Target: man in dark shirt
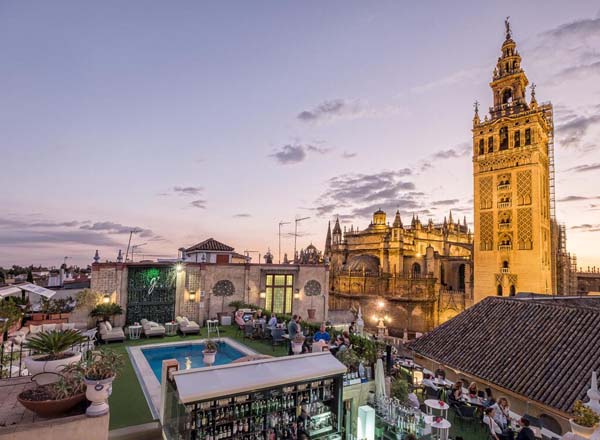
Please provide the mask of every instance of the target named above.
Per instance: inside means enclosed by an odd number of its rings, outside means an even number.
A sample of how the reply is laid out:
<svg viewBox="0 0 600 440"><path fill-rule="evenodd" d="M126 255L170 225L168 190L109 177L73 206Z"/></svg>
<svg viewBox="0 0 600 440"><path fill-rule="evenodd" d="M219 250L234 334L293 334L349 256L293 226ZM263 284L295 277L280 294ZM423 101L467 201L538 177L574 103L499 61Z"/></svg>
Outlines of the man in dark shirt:
<svg viewBox="0 0 600 440"><path fill-rule="evenodd" d="M533 431L530 427L530 421L524 418L521 418L520 423L521 427L522 427L517 436L517 440L535 440L535 436Z"/></svg>
<svg viewBox="0 0 600 440"><path fill-rule="evenodd" d="M291 355L293 354L292 347L292 342L298 331L298 326L296 320L297 322L298 316L294 314L292 318L288 324L289 346L289 350L288 354Z"/></svg>

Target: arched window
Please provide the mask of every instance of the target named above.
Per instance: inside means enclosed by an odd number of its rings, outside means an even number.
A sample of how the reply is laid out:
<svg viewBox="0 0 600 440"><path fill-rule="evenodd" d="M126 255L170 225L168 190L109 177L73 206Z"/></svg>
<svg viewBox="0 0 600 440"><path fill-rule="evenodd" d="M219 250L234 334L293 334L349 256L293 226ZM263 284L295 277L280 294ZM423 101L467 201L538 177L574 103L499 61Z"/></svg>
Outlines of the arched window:
<svg viewBox="0 0 600 440"><path fill-rule="evenodd" d="M499 284L497 287L497 296L503 296L503 290L501 285Z"/></svg>
<svg viewBox="0 0 600 440"><path fill-rule="evenodd" d="M515 296L516 292L515 286L513 285L511 285L510 288L510 296Z"/></svg>
<svg viewBox="0 0 600 440"><path fill-rule="evenodd" d="M446 282L445 281L445 268L443 262L440 266L440 283L445 286Z"/></svg>
<svg viewBox="0 0 600 440"><path fill-rule="evenodd" d="M490 136L488 139L488 153L493 153L494 149L493 137Z"/></svg>
<svg viewBox="0 0 600 440"><path fill-rule="evenodd" d="M508 128L503 126L500 130L499 134L500 140L500 145L499 150L504 150L508 149Z"/></svg>
<svg viewBox="0 0 600 440"><path fill-rule="evenodd" d="M520 131L518 130L514 132L514 147L520 147Z"/></svg>
<svg viewBox="0 0 600 440"><path fill-rule="evenodd" d="M485 140L481 139L479 141L479 155L483 155L484 153L484 141Z"/></svg>
<svg viewBox="0 0 600 440"><path fill-rule="evenodd" d="M419 277L421 273L421 267L419 263L414 263L412 266L412 273L415 278Z"/></svg>
<svg viewBox="0 0 600 440"><path fill-rule="evenodd" d="M511 101L512 103L512 89L510 88L506 88L502 93L502 103L505 104L509 104ZM507 65L507 71L508 69L508 63Z"/></svg>
<svg viewBox="0 0 600 440"><path fill-rule="evenodd" d="M530 145L531 143L531 129L529 128L528 127L525 131L525 145Z"/></svg>
<svg viewBox="0 0 600 440"><path fill-rule="evenodd" d="M559 435L563 435L563 430L559 422L553 417L546 414L543 414L539 416L542 427L547 429Z"/></svg>
<svg viewBox="0 0 600 440"><path fill-rule="evenodd" d="M460 291L464 291L465 289L465 264L461 264L459 267L459 272L458 276L459 288Z"/></svg>
<svg viewBox="0 0 600 440"><path fill-rule="evenodd" d="M504 269L508 269L509 267L509 263L506 259L504 262L503 260L502 267Z"/></svg>

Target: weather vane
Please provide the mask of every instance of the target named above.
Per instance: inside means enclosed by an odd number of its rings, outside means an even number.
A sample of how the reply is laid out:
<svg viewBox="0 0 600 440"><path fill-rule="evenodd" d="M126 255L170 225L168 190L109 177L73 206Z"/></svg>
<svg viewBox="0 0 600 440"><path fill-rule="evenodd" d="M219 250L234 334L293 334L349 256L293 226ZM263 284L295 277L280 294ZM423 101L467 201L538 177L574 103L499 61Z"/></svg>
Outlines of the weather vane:
<svg viewBox="0 0 600 440"><path fill-rule="evenodd" d="M479 102L476 100L474 103L473 107L474 107L475 112L476 116L478 114L479 106Z"/></svg>
<svg viewBox="0 0 600 440"><path fill-rule="evenodd" d="M511 37L511 32L509 18L510 20L510 16L507 16L505 20L505 25L506 39L510 39Z"/></svg>

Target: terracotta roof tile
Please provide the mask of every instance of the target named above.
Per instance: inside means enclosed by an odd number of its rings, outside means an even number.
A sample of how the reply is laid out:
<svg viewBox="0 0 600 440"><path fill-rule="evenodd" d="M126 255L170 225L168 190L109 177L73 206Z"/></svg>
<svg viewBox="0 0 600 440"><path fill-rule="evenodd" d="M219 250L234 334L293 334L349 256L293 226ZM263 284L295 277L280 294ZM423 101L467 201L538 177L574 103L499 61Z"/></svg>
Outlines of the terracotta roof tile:
<svg viewBox="0 0 600 440"><path fill-rule="evenodd" d="M189 248L185 249L186 252L195 251L220 251L231 252L235 249L231 247L211 238L208 239Z"/></svg>
<svg viewBox="0 0 600 440"><path fill-rule="evenodd" d="M488 297L410 344L410 348L419 354L517 393L566 413L570 411L575 400L584 398L590 385L591 371L600 369L600 309L595 302L571 301L562 299L558 301Z"/></svg>

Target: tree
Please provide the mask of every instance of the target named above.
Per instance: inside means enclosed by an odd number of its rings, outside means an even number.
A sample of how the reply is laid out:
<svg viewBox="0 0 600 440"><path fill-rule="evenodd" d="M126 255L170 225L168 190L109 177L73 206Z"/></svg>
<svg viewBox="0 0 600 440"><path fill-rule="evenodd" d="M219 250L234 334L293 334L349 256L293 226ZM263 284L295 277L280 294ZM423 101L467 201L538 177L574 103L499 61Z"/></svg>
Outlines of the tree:
<svg viewBox="0 0 600 440"><path fill-rule="evenodd" d="M0 300L0 331L6 341L7 337L7 333L10 328L17 323L18 323L22 316L22 310L16 305L12 299L8 299L4 300Z"/></svg>
<svg viewBox="0 0 600 440"><path fill-rule="evenodd" d="M224 305L225 297L234 295L235 291L235 287L233 283L229 280L219 280L214 286L212 290L214 295L222 297L222 307L221 314L224 310Z"/></svg>
<svg viewBox="0 0 600 440"><path fill-rule="evenodd" d="M29 271L27 273L27 282L32 283L33 283L34 279L33 281L33 274L31 269L29 269Z"/></svg>

